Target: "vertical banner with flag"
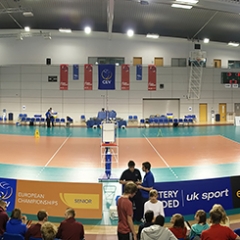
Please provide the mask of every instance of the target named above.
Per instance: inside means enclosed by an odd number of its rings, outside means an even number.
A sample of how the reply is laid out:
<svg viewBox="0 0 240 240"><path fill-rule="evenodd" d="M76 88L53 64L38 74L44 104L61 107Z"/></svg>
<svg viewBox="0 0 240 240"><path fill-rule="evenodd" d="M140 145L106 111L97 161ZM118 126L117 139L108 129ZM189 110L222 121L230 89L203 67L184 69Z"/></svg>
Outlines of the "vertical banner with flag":
<svg viewBox="0 0 240 240"><path fill-rule="evenodd" d="M142 65L136 65L136 80L142 80Z"/></svg>
<svg viewBox="0 0 240 240"><path fill-rule="evenodd" d="M156 66L154 65L148 65L148 90L151 91L155 91L156 89Z"/></svg>
<svg viewBox="0 0 240 240"><path fill-rule="evenodd" d="M79 80L79 65L75 64L74 66L73 64L73 80Z"/></svg>
<svg viewBox="0 0 240 240"><path fill-rule="evenodd" d="M127 64L122 64L121 67L121 90L130 90L130 72L129 65Z"/></svg>
<svg viewBox="0 0 240 240"><path fill-rule="evenodd" d="M68 65L64 64L61 64L60 67L60 90L68 90Z"/></svg>
<svg viewBox="0 0 240 240"><path fill-rule="evenodd" d="M84 67L84 90L92 90L92 73L93 75L92 70L92 65L90 64L85 64Z"/></svg>
<svg viewBox="0 0 240 240"><path fill-rule="evenodd" d="M115 65L110 64L107 64L103 65L98 65L98 89L101 90L114 90L115 88Z"/></svg>

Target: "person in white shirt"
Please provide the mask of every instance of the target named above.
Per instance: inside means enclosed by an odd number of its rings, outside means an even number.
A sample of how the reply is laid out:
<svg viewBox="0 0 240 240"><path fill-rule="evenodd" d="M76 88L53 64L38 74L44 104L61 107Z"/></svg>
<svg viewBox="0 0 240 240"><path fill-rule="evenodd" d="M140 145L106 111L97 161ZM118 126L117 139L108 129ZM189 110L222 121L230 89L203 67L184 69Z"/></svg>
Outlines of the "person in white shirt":
<svg viewBox="0 0 240 240"><path fill-rule="evenodd" d="M149 201L147 201L144 205L144 214L149 210L153 211L154 213L154 218L155 218L159 215L165 216L164 212L163 203L156 198L158 198L158 194L157 190L153 189L149 192Z"/></svg>

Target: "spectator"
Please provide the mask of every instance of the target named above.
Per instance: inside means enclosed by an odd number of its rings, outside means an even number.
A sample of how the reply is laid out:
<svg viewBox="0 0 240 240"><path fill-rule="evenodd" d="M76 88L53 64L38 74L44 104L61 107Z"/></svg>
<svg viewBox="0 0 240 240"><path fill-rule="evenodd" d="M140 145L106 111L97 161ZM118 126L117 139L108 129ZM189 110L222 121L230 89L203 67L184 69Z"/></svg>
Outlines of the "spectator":
<svg viewBox="0 0 240 240"><path fill-rule="evenodd" d="M84 238L84 228L82 224L82 223L76 221L75 218L75 213L74 209L70 208L68 208L65 212L65 216L66 220L62 221L58 229L57 235L56 237L60 239L69 240L83 240Z"/></svg>
<svg viewBox="0 0 240 240"><path fill-rule="evenodd" d="M7 222L9 219L9 218L6 212L7 204L6 202L0 199L0 235L1 237L6 230L6 226Z"/></svg>
<svg viewBox="0 0 240 240"><path fill-rule="evenodd" d="M46 222L41 225L41 229L42 239L45 240L54 240L56 238L57 228L55 225L50 222Z"/></svg>
<svg viewBox="0 0 240 240"><path fill-rule="evenodd" d="M202 232L203 231L208 229L209 227L209 226L206 222L207 218L206 213L204 210L198 210L195 215L195 218L197 222L198 223L191 226L190 235L189 234L190 239L194 238L196 236L200 237Z"/></svg>
<svg viewBox="0 0 240 240"><path fill-rule="evenodd" d="M150 210L148 210L144 215L145 222L140 225L139 227L137 236L138 240L140 239L141 233L143 229L152 225L153 223L154 216L154 212Z"/></svg>
<svg viewBox="0 0 240 240"><path fill-rule="evenodd" d="M25 240L29 240L31 238L29 237L37 238L41 238L41 227L44 223L45 222L48 220L48 215L46 211L44 210L42 210L37 213L38 223L34 224L29 227L25 236Z"/></svg>
<svg viewBox="0 0 240 240"><path fill-rule="evenodd" d="M221 206L223 205L218 204L214 204L212 208L214 210L218 209L222 214L222 219L220 223L222 226L226 226L229 227L230 225L229 218L228 218L226 213L223 207Z"/></svg>
<svg viewBox="0 0 240 240"><path fill-rule="evenodd" d="M154 218L159 215L165 216L164 212L163 203L156 198L158 198L158 194L157 190L153 189L149 192L149 198L150 200L145 203L144 206L144 213L149 210L152 210L154 213Z"/></svg>
<svg viewBox="0 0 240 240"><path fill-rule="evenodd" d="M217 209L212 209L210 212L210 221L212 224L209 229L202 232L201 236L201 240L231 240L240 239L240 237L232 231L229 227L220 225L220 224L222 220L222 212Z"/></svg>
<svg viewBox="0 0 240 240"><path fill-rule="evenodd" d="M25 223L27 219L25 218L27 217L22 218L21 210L16 208L12 211L10 218L10 219L7 223L6 228L6 232L12 234L19 234L23 236L25 236L25 235L27 231L27 227ZM22 221L23 219L24 221L24 222Z"/></svg>
<svg viewBox="0 0 240 240"><path fill-rule="evenodd" d="M123 195L118 199L117 207L118 217L119 218L117 232L118 230L118 240L129 240L133 238L133 240L137 240L137 236L134 229L133 220L133 211L132 202L128 199L131 198L135 195L137 191L137 187L135 183L133 182L129 182L125 184L124 191Z"/></svg>
<svg viewBox="0 0 240 240"><path fill-rule="evenodd" d="M174 214L171 219L171 223L174 225L168 229L174 234L176 238L181 239L185 239L187 235L187 227L186 229L185 224L183 216L180 214Z"/></svg>
<svg viewBox="0 0 240 240"><path fill-rule="evenodd" d="M172 232L168 229L164 227L163 228L165 220L163 216L162 215L158 215L155 220L153 225L149 227L143 229L141 235L141 240L177 240L177 239Z"/></svg>

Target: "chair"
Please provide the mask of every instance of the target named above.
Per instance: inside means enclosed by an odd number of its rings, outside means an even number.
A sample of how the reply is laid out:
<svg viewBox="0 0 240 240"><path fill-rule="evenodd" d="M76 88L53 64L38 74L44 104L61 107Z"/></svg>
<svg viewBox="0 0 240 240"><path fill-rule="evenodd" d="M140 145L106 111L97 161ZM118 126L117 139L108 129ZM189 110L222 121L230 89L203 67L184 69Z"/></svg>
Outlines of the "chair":
<svg viewBox="0 0 240 240"><path fill-rule="evenodd" d="M56 118L55 121L56 125L58 123L60 127L61 122L61 119L60 118Z"/></svg>
<svg viewBox="0 0 240 240"><path fill-rule="evenodd" d="M41 120L40 121L43 126L45 126L45 118L41 118Z"/></svg>
<svg viewBox="0 0 240 240"><path fill-rule="evenodd" d="M63 118L61 118L60 122L61 120L61 123L65 124L65 119Z"/></svg>
<svg viewBox="0 0 240 240"><path fill-rule="evenodd" d="M240 228L236 228L238 229L234 229L234 231L239 237L240 235Z"/></svg>
<svg viewBox="0 0 240 240"><path fill-rule="evenodd" d="M3 240L24 240L25 239L22 235L18 234L14 234L6 233L6 231L3 235Z"/></svg>
<svg viewBox="0 0 240 240"><path fill-rule="evenodd" d="M145 120L144 119L140 119L140 127L143 126L145 126Z"/></svg>
<svg viewBox="0 0 240 240"><path fill-rule="evenodd" d="M81 122L85 122L86 120L85 115L81 115Z"/></svg>
<svg viewBox="0 0 240 240"><path fill-rule="evenodd" d="M183 123L187 125L189 125L189 120L191 119L185 118L184 117Z"/></svg>
<svg viewBox="0 0 240 240"><path fill-rule="evenodd" d="M133 121L138 121L138 116L136 115L133 116Z"/></svg>
<svg viewBox="0 0 240 240"><path fill-rule="evenodd" d="M131 116L128 116L128 121L133 121L133 116L129 115Z"/></svg>
<svg viewBox="0 0 240 240"><path fill-rule="evenodd" d="M159 125L159 120L156 116L153 120L153 124L155 125Z"/></svg>
<svg viewBox="0 0 240 240"><path fill-rule="evenodd" d="M35 120L35 122L39 124L40 125L41 118L40 117L36 117Z"/></svg>
<svg viewBox="0 0 240 240"><path fill-rule="evenodd" d="M183 126L183 119L181 118L180 117L178 121L180 125L180 122Z"/></svg>

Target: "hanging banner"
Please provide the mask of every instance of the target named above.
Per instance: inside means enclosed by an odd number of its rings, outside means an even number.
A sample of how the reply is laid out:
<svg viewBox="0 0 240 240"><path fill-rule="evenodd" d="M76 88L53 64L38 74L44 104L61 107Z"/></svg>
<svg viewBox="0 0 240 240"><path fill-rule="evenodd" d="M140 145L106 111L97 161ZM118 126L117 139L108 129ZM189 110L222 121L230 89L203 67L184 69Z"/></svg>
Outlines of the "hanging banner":
<svg viewBox="0 0 240 240"><path fill-rule="evenodd" d="M156 66L154 65L148 65L148 90L151 91L155 91L156 89Z"/></svg>
<svg viewBox="0 0 240 240"><path fill-rule="evenodd" d="M61 64L60 67L60 90L68 90L68 65L64 64Z"/></svg>
<svg viewBox="0 0 240 240"><path fill-rule="evenodd" d="M84 67L84 90L92 90L93 85L92 80L92 65L90 64L85 64Z"/></svg>
<svg viewBox="0 0 240 240"><path fill-rule="evenodd" d="M107 65L98 65L98 89L101 90L114 90L115 88L115 65L109 64L105 64Z"/></svg>
<svg viewBox="0 0 240 240"><path fill-rule="evenodd" d="M79 80L79 65L75 64L74 66L73 64L73 80Z"/></svg>
<svg viewBox="0 0 240 240"><path fill-rule="evenodd" d="M121 67L121 90L130 90L130 72L129 65L127 64L122 64Z"/></svg>
<svg viewBox="0 0 240 240"><path fill-rule="evenodd" d="M136 65L136 80L142 80L142 65Z"/></svg>

